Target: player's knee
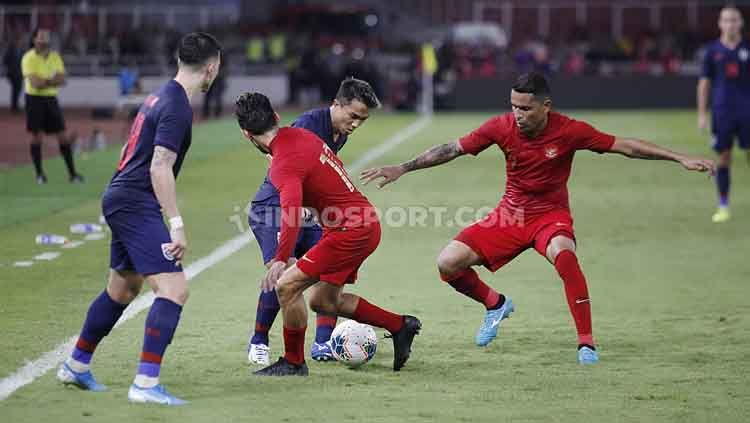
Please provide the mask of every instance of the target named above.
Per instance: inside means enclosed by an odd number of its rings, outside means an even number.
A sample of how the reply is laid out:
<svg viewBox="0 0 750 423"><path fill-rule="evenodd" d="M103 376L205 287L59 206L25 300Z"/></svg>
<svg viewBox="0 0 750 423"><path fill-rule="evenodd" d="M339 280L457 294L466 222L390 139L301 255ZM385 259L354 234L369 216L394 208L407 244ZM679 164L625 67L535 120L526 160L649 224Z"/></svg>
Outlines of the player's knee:
<svg viewBox="0 0 750 423"><path fill-rule="evenodd" d="M291 303L297 295L297 291L293 285L293 284L281 281L276 287L276 291L279 302L282 308L286 306L286 305Z"/></svg>
<svg viewBox="0 0 750 423"><path fill-rule="evenodd" d="M731 163L731 150L727 150L720 152L718 158L718 166L721 167L730 167Z"/></svg>
<svg viewBox="0 0 750 423"><path fill-rule="evenodd" d="M337 314L338 308L337 304L335 302L333 303L320 296L312 296L310 299L310 308L316 313L333 314Z"/></svg>
<svg viewBox="0 0 750 423"><path fill-rule="evenodd" d="M445 275L451 275L459 272L465 268L462 261L460 257L446 248L438 255L437 260L437 266L440 274Z"/></svg>

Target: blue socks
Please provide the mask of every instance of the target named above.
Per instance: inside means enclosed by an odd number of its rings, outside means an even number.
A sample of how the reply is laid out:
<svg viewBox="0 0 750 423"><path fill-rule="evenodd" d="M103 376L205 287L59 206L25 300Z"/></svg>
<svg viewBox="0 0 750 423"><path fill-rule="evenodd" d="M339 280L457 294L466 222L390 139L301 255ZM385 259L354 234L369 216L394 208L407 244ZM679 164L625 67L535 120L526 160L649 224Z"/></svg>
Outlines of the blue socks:
<svg viewBox="0 0 750 423"><path fill-rule="evenodd" d="M717 169L716 180L720 198L719 203L720 207L728 207L729 205L730 176L730 171L728 167L720 167Z"/></svg>
<svg viewBox="0 0 750 423"><path fill-rule="evenodd" d="M270 292L261 292L258 300L258 304L256 314L255 331L251 341L252 344L262 344L269 345L268 333L277 315L280 310L280 306L278 300L275 290Z"/></svg>
<svg viewBox="0 0 750 423"><path fill-rule="evenodd" d="M105 290L92 302L88 310L84 324L74 349L67 363L73 370L80 373L88 370L93 354L98 344L104 337L108 335L127 306L127 304L121 304L112 300Z"/></svg>
<svg viewBox="0 0 750 423"><path fill-rule="evenodd" d="M178 324L182 310L181 306L165 298L158 297L154 301L146 320L143 347L136 377L134 382L138 387L149 388L158 384L161 362L167 347L171 342Z"/></svg>

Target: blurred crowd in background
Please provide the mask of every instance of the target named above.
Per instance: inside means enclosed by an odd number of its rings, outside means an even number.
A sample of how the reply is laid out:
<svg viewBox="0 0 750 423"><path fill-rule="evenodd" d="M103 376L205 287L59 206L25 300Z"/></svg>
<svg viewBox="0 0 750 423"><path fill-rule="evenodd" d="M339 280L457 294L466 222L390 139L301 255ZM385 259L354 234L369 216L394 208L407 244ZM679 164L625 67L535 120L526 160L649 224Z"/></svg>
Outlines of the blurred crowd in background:
<svg viewBox="0 0 750 423"><path fill-rule="evenodd" d="M510 31L508 18L491 13L481 16L460 14L452 15L448 9L435 13L435 4L451 4L458 0L408 2L399 8L399 2L385 2L378 8L361 1L346 7L325 2L317 5L299 1L277 1L265 20L238 18L230 12L196 23L190 30L205 30L218 37L225 49L222 77L213 89L221 94L225 76L288 73L292 102L306 106L332 97L341 79L347 75L369 80L386 103L396 108L413 108L417 100L422 44L428 42L435 48L437 60L436 92L449 90L452 82L461 79L489 78L535 70L550 74L599 75L646 74L650 75L697 74L702 44L716 37L714 5L701 11L701 20L710 20L713 24L694 28L667 26L661 29L641 28L612 32L606 23L580 25L580 16L560 14L552 17L554 24L551 28L527 28L515 23ZM138 77L170 74L173 68L175 46L186 25L182 18L129 14L115 8L104 17L85 1L87 10L84 14L75 6L67 14L56 11L48 13L38 12L32 20L28 14L2 13L2 46L5 74L14 78L15 66L28 46L32 23L53 30L53 45L62 52L70 75L119 76L123 95L138 89ZM220 101L210 108L221 113ZM196 6L209 7L211 2L197 2ZM592 0L595 5L616 3ZM685 11L671 17L680 20ZM673 8L676 1L664 3ZM527 5L525 10L536 11Z"/></svg>

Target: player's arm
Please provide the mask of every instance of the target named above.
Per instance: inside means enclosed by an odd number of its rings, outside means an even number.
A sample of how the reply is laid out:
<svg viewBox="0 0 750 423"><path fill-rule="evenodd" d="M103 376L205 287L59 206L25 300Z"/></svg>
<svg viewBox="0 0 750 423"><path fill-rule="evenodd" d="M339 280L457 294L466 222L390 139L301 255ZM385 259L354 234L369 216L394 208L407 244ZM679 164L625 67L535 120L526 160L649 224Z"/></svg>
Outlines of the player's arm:
<svg viewBox="0 0 750 423"><path fill-rule="evenodd" d="M698 124L699 129L704 129L707 127L708 117L708 105L711 87L711 80L706 77L701 77L698 82L697 87L697 92Z"/></svg>
<svg viewBox="0 0 750 423"><path fill-rule="evenodd" d="M295 246L303 219L303 190L302 186L303 176L306 170L304 161L297 158L285 157L276 158L270 173L270 177L280 194L281 212L281 221L278 244L275 257L267 265L268 270L264 278L261 282L261 288L265 290L272 290L293 256Z"/></svg>
<svg viewBox="0 0 750 423"><path fill-rule="evenodd" d="M176 186L173 167L177 159L177 153L161 145L155 145L154 151L150 167L150 173L151 181L155 194L160 205L169 219L170 231L172 242L169 247L169 253L175 257L178 261L182 259L187 248L187 243L184 230L184 225L177 205Z"/></svg>
<svg viewBox="0 0 750 423"><path fill-rule="evenodd" d="M406 173L421 169L433 167L449 162L458 157L465 154L458 140L434 146L421 154L406 162L399 165L385 166L366 170L360 173L360 178L365 186L374 179L383 178L377 185L380 188L398 179Z"/></svg>
<svg viewBox="0 0 750 423"><path fill-rule="evenodd" d="M31 60L28 55L25 55L22 60L22 73L24 77L28 79L33 88L40 90L48 87L46 80L37 74L37 71L32 64Z"/></svg>
<svg viewBox="0 0 750 423"><path fill-rule="evenodd" d="M616 137L609 152L620 154L630 158L650 160L666 160L680 163L685 169L703 172L710 172L712 175L715 171L715 164L713 160L690 156L685 154L673 151L647 141L631 138L626 138Z"/></svg>

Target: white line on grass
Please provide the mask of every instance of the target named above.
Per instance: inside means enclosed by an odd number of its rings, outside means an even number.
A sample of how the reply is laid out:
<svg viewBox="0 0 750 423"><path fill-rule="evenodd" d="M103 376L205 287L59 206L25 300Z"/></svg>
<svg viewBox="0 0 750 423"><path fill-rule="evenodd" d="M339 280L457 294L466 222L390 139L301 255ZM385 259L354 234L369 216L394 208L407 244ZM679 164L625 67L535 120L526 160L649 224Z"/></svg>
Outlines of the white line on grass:
<svg viewBox="0 0 750 423"><path fill-rule="evenodd" d="M38 358L25 364L13 373L0 380L0 401L4 400L22 387L32 382L57 366L65 359L77 340L77 334L58 345L52 350L43 354ZM423 116L387 140L365 153L347 169L348 173L353 174L358 173L368 164L408 140L425 127L431 120L431 116ZM186 278L191 280L207 269L217 264L238 251L250 243L252 239L249 233L244 233L227 241L208 255L197 260L185 268ZM142 311L150 307L154 299L154 293L150 291L135 299L127 308L115 326L119 326Z"/></svg>

